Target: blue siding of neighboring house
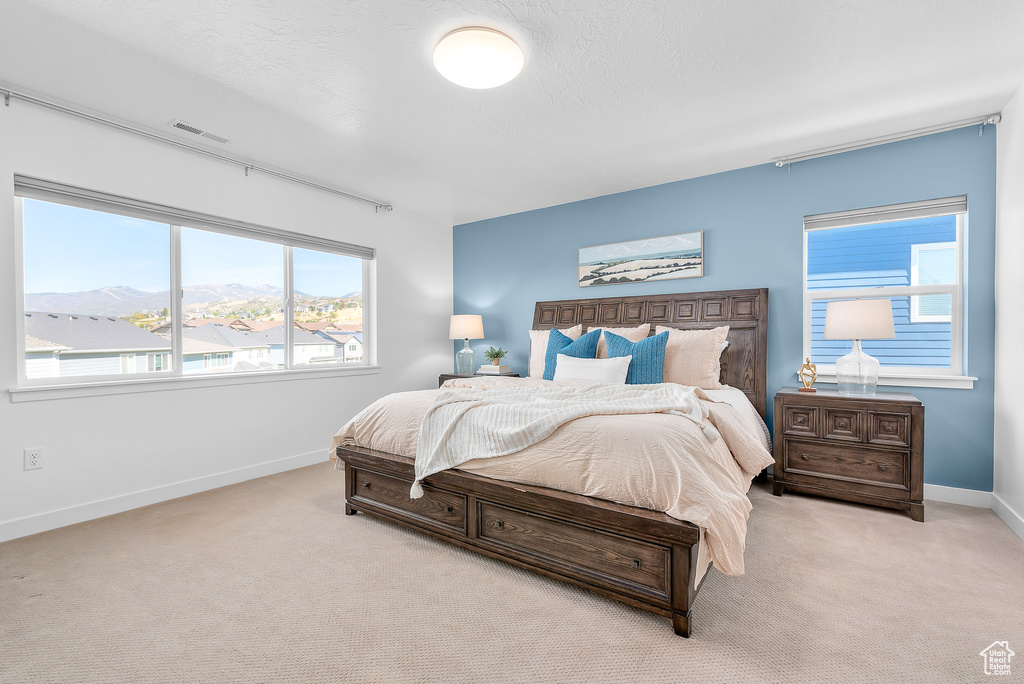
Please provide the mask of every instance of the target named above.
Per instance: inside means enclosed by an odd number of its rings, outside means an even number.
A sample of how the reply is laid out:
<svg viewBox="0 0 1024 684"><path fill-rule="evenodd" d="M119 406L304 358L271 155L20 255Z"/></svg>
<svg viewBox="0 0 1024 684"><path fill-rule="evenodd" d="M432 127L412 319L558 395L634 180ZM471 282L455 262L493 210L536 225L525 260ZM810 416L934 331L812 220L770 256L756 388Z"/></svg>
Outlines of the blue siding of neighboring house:
<svg viewBox="0 0 1024 684"><path fill-rule="evenodd" d="M57 356L53 351L41 352L36 352L29 350L25 354L26 366L26 377L30 379L52 377L56 377L59 371Z"/></svg>
<svg viewBox="0 0 1024 684"><path fill-rule="evenodd" d="M941 242L956 242L956 218L948 216L892 223L811 231L807 235L808 271L808 290L911 285L911 245ZM889 340L870 340L862 342L865 352L877 358L883 366L901 366L950 367L951 327L949 322L911 322L910 297L897 297L891 299L897 339ZM823 340L823 334L827 302L815 300L812 304L812 363L830 365L851 350L851 342L847 340Z"/></svg>
<svg viewBox="0 0 1024 684"><path fill-rule="evenodd" d="M340 359L345 362L352 360L361 360L363 355L362 350L362 337L361 333L347 333L344 335L331 335L322 331L318 331L314 334L329 342L334 345L333 352L334 357ZM347 347L352 344L356 344L356 350L351 350ZM346 342L342 343L341 338L349 338Z"/></svg>
<svg viewBox="0 0 1024 684"><path fill-rule="evenodd" d="M204 357L206 353L183 354L183 372L188 373L193 372L220 370L230 370L234 367L233 352L219 352L222 353L228 353L228 359L226 364L222 365L217 365L217 352L208 352L211 358L209 367L204 366Z"/></svg>
<svg viewBox="0 0 1024 684"><path fill-rule="evenodd" d="M59 360L60 376L116 375L121 373L121 365L120 352L108 353L96 352L98 353L64 354L60 355ZM144 372L145 354L137 354L135 359L137 372ZM139 367L140 358L143 364L140 371Z"/></svg>
<svg viewBox="0 0 1024 684"><path fill-rule="evenodd" d="M121 355L128 352L96 352L94 353L66 354L59 354L59 373L61 377L70 376L105 375L121 375ZM169 351L159 352L134 352L134 373L148 373L148 356L152 354L164 354L165 358L169 358Z"/></svg>

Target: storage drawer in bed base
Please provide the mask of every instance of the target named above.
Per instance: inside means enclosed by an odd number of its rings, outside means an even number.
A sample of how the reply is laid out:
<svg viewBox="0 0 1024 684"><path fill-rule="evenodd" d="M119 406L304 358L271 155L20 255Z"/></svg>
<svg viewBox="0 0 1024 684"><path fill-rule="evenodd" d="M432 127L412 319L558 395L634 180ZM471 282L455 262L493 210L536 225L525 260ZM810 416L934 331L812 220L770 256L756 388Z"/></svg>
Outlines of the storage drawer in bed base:
<svg viewBox="0 0 1024 684"><path fill-rule="evenodd" d="M426 478L423 499L407 499L414 473L411 459L357 447L339 447L338 456L345 463L346 513L365 512L506 562L578 586L619 601L672 619L676 634L689 637L691 608L700 586L695 586L698 528L660 513L550 489L504 482L451 470Z"/></svg>

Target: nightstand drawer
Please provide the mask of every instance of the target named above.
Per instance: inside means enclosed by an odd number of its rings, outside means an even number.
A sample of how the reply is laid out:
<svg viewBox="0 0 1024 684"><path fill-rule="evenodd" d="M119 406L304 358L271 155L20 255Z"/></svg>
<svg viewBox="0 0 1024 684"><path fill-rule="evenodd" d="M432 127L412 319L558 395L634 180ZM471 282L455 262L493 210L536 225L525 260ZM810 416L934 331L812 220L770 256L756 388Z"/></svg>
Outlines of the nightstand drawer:
<svg viewBox="0 0 1024 684"><path fill-rule="evenodd" d="M863 441L863 427L864 423L863 412L854 410L830 409L824 409L824 435L826 439L857 442Z"/></svg>
<svg viewBox="0 0 1024 684"><path fill-rule="evenodd" d="M785 470L787 478L793 473L849 482L908 489L907 474L909 454L905 452L871 449L862 447L791 440L785 440Z"/></svg>
<svg viewBox="0 0 1024 684"><path fill-rule="evenodd" d="M910 430L911 418L910 414L870 412L868 416L868 443L877 444L910 447Z"/></svg>
<svg viewBox="0 0 1024 684"><path fill-rule="evenodd" d="M818 408L814 407L794 406L786 406L784 410L784 420L783 422L785 434L810 437L818 436L819 412Z"/></svg>

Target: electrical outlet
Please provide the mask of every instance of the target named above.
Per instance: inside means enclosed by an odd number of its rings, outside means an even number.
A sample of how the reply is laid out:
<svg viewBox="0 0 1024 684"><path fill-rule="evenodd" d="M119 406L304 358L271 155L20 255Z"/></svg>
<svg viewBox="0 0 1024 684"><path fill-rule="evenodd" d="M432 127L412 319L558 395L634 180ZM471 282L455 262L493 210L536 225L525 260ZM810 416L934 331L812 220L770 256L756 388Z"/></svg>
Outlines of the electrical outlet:
<svg viewBox="0 0 1024 684"><path fill-rule="evenodd" d="M34 449L24 449L24 470L40 469L44 467L43 456L43 448L36 448Z"/></svg>

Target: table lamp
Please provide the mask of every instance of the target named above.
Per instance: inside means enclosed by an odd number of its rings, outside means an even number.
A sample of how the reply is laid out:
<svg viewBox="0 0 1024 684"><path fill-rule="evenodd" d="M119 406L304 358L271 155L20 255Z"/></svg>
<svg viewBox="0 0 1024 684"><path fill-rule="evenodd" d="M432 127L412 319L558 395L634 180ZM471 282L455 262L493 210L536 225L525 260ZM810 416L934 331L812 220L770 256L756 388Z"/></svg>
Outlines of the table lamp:
<svg viewBox="0 0 1024 684"><path fill-rule="evenodd" d="M895 332L890 299L858 299L828 302L823 338L827 340L838 339L852 339L853 347L851 353L838 359L835 364L839 393L849 395L875 396L880 367L878 360L863 352L860 340L869 339L895 339Z"/></svg>
<svg viewBox="0 0 1024 684"><path fill-rule="evenodd" d="M475 355L469 346L469 339L482 339L484 335L481 315L451 315L449 339L464 339L464 348L458 351L456 355L456 373L470 375L474 373L475 365Z"/></svg>

